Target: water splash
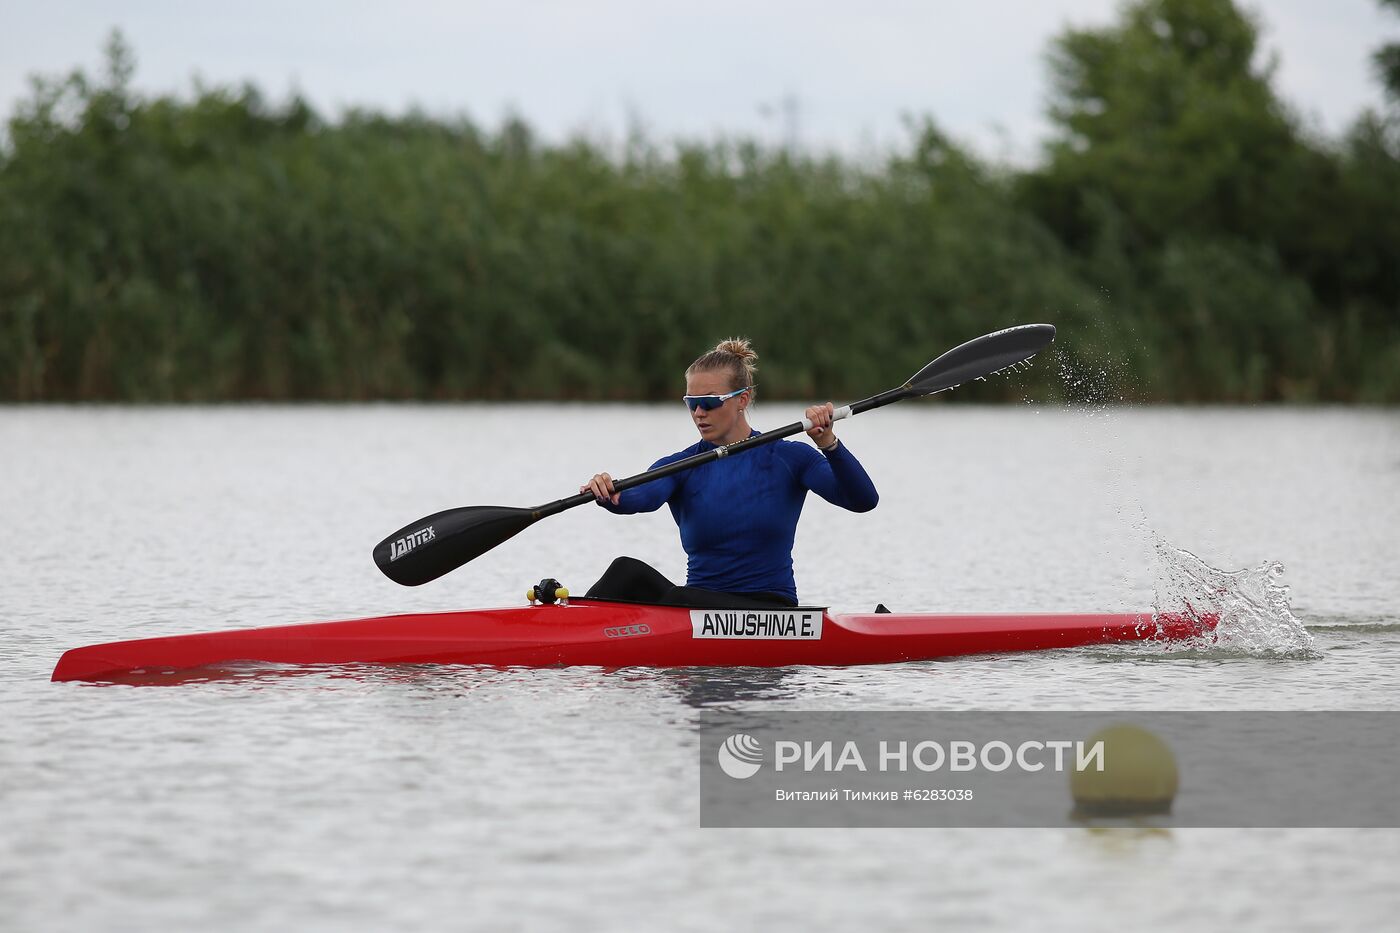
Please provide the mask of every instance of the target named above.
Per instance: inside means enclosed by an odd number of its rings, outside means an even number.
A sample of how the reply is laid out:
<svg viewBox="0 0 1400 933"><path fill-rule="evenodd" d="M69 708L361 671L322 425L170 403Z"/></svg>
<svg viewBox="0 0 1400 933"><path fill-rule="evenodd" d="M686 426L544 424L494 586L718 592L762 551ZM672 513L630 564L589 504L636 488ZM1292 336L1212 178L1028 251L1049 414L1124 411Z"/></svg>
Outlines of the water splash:
<svg viewBox="0 0 1400 933"><path fill-rule="evenodd" d="M1195 555L1154 535L1156 558L1154 589L1154 614L1179 613L1199 619L1212 615L1218 618L1213 631L1187 647L1193 650L1205 649L1241 655L1265 657L1312 657L1316 652L1313 637L1291 611L1287 586L1281 583L1283 565L1273 560L1253 569L1224 571L1211 567Z"/></svg>
<svg viewBox="0 0 1400 933"><path fill-rule="evenodd" d="M1214 620L1212 629L1195 640L1162 642L1169 653L1207 653L1213 656L1316 657L1313 637L1291 611L1287 586L1281 582L1283 567L1279 562L1267 562L1256 568L1230 572L1213 568L1188 551L1169 544L1155 532L1134 486L1120 481L1145 472L1144 457L1138 454L1133 464L1120 450L1117 417L1120 407L1136 392L1135 379L1123 360L1097 353L1092 346L1074 350L1058 346L1051 350L1062 397L1070 409L1096 424L1085 440L1103 451L1112 468L1103 490L1132 532L1134 556L1141 560L1150 545L1154 575L1154 617L1170 613L1199 621ZM1110 539L1105 537L1105 557L1111 560L1121 556ZM1124 588L1133 589L1135 571L1128 571ZM1098 333L1106 333L1101 322Z"/></svg>
<svg viewBox="0 0 1400 933"><path fill-rule="evenodd" d="M1092 418L1107 413L1113 408L1129 401L1126 386L1132 383L1131 375L1122 364L1112 360L1082 360L1056 348L1053 358L1061 396L1072 409Z"/></svg>

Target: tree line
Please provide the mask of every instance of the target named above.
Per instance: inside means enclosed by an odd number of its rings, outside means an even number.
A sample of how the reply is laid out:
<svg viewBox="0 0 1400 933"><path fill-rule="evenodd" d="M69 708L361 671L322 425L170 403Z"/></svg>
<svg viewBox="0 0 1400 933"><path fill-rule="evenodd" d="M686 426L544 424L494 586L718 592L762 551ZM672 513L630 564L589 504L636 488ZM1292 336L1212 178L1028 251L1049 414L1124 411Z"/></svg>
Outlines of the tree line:
<svg viewBox="0 0 1400 933"><path fill-rule="evenodd" d="M681 369L721 337L747 334L763 355L760 378L769 397L854 397L897 382L943 348L1010 323L1045 320L1060 326L1057 362L962 394L984 400L1073 397L1084 373L1109 374L1108 394L1134 400L1400 402L1400 45L1373 51L1389 101L1334 140L1309 127L1273 90L1273 66L1260 60L1258 23L1229 0L1136 0L1107 27L1064 30L1050 47L1052 139L1034 167L994 164L947 136L931 118L911 121L907 144L874 161L725 138L706 142L541 140L521 118L487 129L469 120L351 111L331 121L300 99L272 103L255 88L197 88L192 95L145 97L133 90L134 55L114 34L102 73L41 80L10 116L0 150L0 400L441 399L667 399L677 394Z"/></svg>

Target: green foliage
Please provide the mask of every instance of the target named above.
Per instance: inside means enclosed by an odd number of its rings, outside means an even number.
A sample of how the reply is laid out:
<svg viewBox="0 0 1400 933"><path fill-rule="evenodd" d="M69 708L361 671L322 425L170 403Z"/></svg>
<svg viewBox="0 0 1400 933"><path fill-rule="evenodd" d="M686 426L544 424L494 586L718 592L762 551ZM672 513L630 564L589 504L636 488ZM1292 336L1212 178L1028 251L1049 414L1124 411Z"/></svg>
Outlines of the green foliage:
<svg viewBox="0 0 1400 933"><path fill-rule="evenodd" d="M1227 0L1148 0L1125 9L1123 23L1105 30L1071 30L1059 39L1050 57L1054 94L1049 114L1063 134L1051 144L1047 189L1067 199L1064 217L1052 217L1067 235L1083 238L1094 223L1084 201L1072 195L1090 190L1109 200L1131 225L1137 249L1153 249L1178 232L1205 236L1247 234L1269 215L1275 193L1269 184L1279 162L1288 157L1296 137L1269 89L1269 72L1255 67L1256 27Z"/></svg>
<svg viewBox="0 0 1400 933"><path fill-rule="evenodd" d="M911 125L908 146L877 165L809 155L736 140L666 146L636 135L617 148L581 140L546 145L519 119L488 131L467 121L353 112L329 122L299 99L270 104L253 88L200 88L188 99L136 95L131 51L114 36L103 76L41 81L11 117L0 157L0 399L511 398L667 399L677 394L683 366L722 337L742 332L760 347L765 397L852 398L897 383L943 348L1015 321L1048 320L1062 327L1061 355L1070 369L1111 361L1126 377L1116 393L1145 399L1400 399L1395 310L1400 307L1400 163L1395 123L1373 114L1335 148L1309 141L1269 89L1269 70L1255 65L1255 26L1226 0L1150 0L1131 5L1112 29L1067 32L1054 47L1056 139L1042 168L1020 173L985 164L926 121ZM1055 397L1067 392L1049 365L957 395L979 398Z"/></svg>
<svg viewBox="0 0 1400 933"><path fill-rule="evenodd" d="M1392 103L1400 104L1400 43L1390 43L1378 49L1373 56L1373 65ZM1392 8L1395 13L1400 14L1400 0L1377 0L1381 5Z"/></svg>
<svg viewBox="0 0 1400 933"><path fill-rule="evenodd" d="M1083 278L1102 280L1137 323L1136 330L1151 350L1135 368L1155 397L1205 400L1394 398L1381 346L1394 343L1400 321L1394 256L1400 255L1400 203L1393 126L1369 116L1339 149L1311 140L1271 89L1272 66L1258 63L1257 24L1228 0L1141 0L1125 8L1120 22L1106 29L1066 31L1056 42L1050 57L1054 90L1050 113L1059 129L1043 167L1026 174L1017 184L1017 199L1071 249Z"/></svg>

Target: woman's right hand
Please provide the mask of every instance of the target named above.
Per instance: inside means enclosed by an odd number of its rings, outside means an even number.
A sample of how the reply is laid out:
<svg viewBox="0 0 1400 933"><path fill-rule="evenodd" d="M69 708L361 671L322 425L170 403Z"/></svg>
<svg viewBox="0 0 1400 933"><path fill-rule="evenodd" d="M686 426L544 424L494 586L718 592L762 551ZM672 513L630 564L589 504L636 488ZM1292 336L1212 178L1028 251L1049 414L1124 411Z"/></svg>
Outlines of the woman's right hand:
<svg viewBox="0 0 1400 933"><path fill-rule="evenodd" d="M620 493L614 487L612 477L607 473L598 473L585 485L580 487L580 492L591 492L599 502L610 501L614 506L620 503Z"/></svg>

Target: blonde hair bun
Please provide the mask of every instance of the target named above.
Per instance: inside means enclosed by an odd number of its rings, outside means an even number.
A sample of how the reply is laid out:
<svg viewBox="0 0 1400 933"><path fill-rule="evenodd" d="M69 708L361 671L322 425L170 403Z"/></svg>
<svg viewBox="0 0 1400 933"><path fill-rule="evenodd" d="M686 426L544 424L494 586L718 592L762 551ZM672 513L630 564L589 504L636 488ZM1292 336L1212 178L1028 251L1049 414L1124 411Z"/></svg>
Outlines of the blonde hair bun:
<svg viewBox="0 0 1400 933"><path fill-rule="evenodd" d="M747 364L750 370L755 371L758 360L758 354L752 347L748 339L743 337L730 337L717 344L713 352L730 354Z"/></svg>
<svg viewBox="0 0 1400 933"><path fill-rule="evenodd" d="M719 342L714 349L696 359L686 370L687 378L694 373L720 371L728 374L731 390L756 385L758 355L746 337L732 337Z"/></svg>

